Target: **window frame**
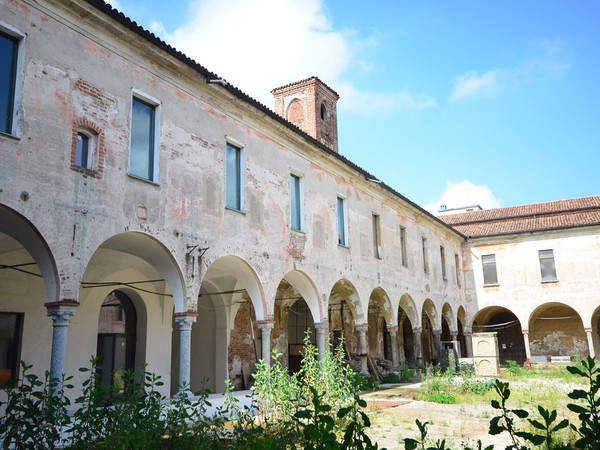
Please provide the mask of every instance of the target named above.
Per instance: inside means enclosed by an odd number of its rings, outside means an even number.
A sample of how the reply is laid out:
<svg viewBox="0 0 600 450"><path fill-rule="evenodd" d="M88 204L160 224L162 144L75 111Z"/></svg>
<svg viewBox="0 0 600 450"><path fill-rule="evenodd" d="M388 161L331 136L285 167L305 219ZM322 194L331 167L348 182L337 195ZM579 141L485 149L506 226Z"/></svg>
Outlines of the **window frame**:
<svg viewBox="0 0 600 450"><path fill-rule="evenodd" d="M4 22L0 21L0 34L4 35L8 39L14 40L16 47L15 49L16 53L13 57L13 67L10 76L9 94L7 97L9 101L7 119L8 123L5 131L4 125L0 125L0 135L15 137L19 138L19 106L21 99L21 88L23 76L24 54L26 35L20 31Z"/></svg>
<svg viewBox="0 0 600 450"><path fill-rule="evenodd" d="M10 355L10 361L4 361L0 362L0 371L4 371L0 379L0 390L5 388L8 381L18 379L20 366L20 354L21 354L24 319L24 313L21 312L1 311L0 316L13 316L16 318L12 338L14 343L13 346L12 355ZM4 367L5 364L8 367Z"/></svg>
<svg viewBox="0 0 600 450"><path fill-rule="evenodd" d="M429 260L429 254L427 244L427 238L423 236L421 237L422 241L422 247L423 267L425 275L430 273Z"/></svg>
<svg viewBox="0 0 600 450"><path fill-rule="evenodd" d="M245 212L245 161L246 157L245 152L245 146L246 145L226 135L225 156L224 166L225 172L225 189L224 196L225 208L234 211L241 212ZM230 174L230 168L228 155L230 148L236 151L234 174ZM235 183L235 198L230 200L230 193L229 185L233 175Z"/></svg>
<svg viewBox="0 0 600 450"><path fill-rule="evenodd" d="M373 243L373 251L375 259L382 259L382 250L381 227L381 222L380 215L372 212L372 221Z"/></svg>
<svg viewBox="0 0 600 450"><path fill-rule="evenodd" d="M401 258L401 262L402 266L408 268L407 250L406 231L406 227L402 226L400 226L400 244Z"/></svg>
<svg viewBox="0 0 600 450"><path fill-rule="evenodd" d="M76 132L75 155L75 167L86 170L94 170L94 162L95 154L96 140L94 135L82 129L78 129ZM83 160L83 150L80 151L79 143L80 141L80 135L86 138L85 160L85 164L81 163L81 165L78 160L81 159Z"/></svg>
<svg viewBox="0 0 600 450"><path fill-rule="evenodd" d="M304 198L303 191L304 177L296 173L292 172L290 174L290 229L297 231L304 231Z"/></svg>
<svg viewBox="0 0 600 450"><path fill-rule="evenodd" d="M445 247L442 245L440 245L440 258L441 266L442 278L445 282L447 279L447 269L446 264Z"/></svg>
<svg viewBox="0 0 600 450"><path fill-rule="evenodd" d="M460 259L458 254L456 253L454 254L455 264L455 270L456 280L457 286L461 286L460 274L461 272L460 263Z"/></svg>
<svg viewBox="0 0 600 450"><path fill-rule="evenodd" d="M160 130L160 124L161 102L158 100L138 90L133 90L131 102L130 133L129 162L128 171L128 175L134 178L157 184L159 169ZM152 112L151 119L151 124L152 130L148 130L148 136L151 141L148 146L147 153L147 174L134 173L132 170L132 163L134 151L134 102L138 102L151 108Z"/></svg>
<svg viewBox="0 0 600 450"><path fill-rule="evenodd" d="M541 283L548 283L557 282L558 280L556 269L555 257L553 249L543 249L538 251L538 258L540 269ZM546 266L546 261L550 261L551 266Z"/></svg>
<svg viewBox="0 0 600 450"><path fill-rule="evenodd" d="M496 254L482 254L481 256L483 283L484 286L495 286L499 285L496 258ZM493 278L489 278L492 274L491 269L493 266ZM485 276L487 272L488 276Z"/></svg>
<svg viewBox="0 0 600 450"><path fill-rule="evenodd" d="M338 245L344 247L349 247L350 245L349 241L348 228L347 203L347 199L338 195L336 198L336 217L338 240Z"/></svg>

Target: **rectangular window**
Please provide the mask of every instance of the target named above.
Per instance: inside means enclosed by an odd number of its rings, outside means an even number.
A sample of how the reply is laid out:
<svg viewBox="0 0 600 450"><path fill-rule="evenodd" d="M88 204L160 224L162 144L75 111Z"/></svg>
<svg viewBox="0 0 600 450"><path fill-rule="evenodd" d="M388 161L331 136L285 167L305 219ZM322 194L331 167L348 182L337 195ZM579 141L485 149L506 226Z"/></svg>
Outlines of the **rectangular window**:
<svg viewBox="0 0 600 450"><path fill-rule="evenodd" d="M482 264L484 280L484 285L497 285L498 283L496 264L495 258L495 254L491 254L487 255L482 255Z"/></svg>
<svg viewBox="0 0 600 450"><path fill-rule="evenodd" d="M408 267L407 253L406 234L406 228L402 226L400 226L400 236L401 258L401 262L402 266L407 267Z"/></svg>
<svg viewBox="0 0 600 450"><path fill-rule="evenodd" d="M428 257L427 240L425 237L422 237L422 249L423 263L424 273L428 274L429 272L429 261Z"/></svg>
<svg viewBox="0 0 600 450"><path fill-rule="evenodd" d="M77 135L76 152L76 166L84 168L91 169L92 157L92 148L91 141L90 137L83 133L79 132Z"/></svg>
<svg viewBox="0 0 600 450"><path fill-rule="evenodd" d="M443 281L447 279L446 266L445 250L444 246L440 246L440 251L441 267Z"/></svg>
<svg viewBox="0 0 600 450"><path fill-rule="evenodd" d="M226 207L236 210L242 211L243 205L242 184L243 186L243 150L240 148L228 143L226 149Z"/></svg>
<svg viewBox="0 0 600 450"><path fill-rule="evenodd" d="M7 381L16 379L18 376L20 345L21 341L22 313L8 313L2 312L0 315L0 388L4 387Z"/></svg>
<svg viewBox="0 0 600 450"><path fill-rule="evenodd" d="M346 208L345 199L338 197L337 200L337 219L338 241L338 245L348 246L348 240L347 233L348 229L347 225Z"/></svg>
<svg viewBox="0 0 600 450"><path fill-rule="evenodd" d="M378 259L382 258L381 236L380 223L380 216L376 214L372 214L373 241L374 257Z"/></svg>
<svg viewBox="0 0 600 450"><path fill-rule="evenodd" d="M290 198L291 220L291 228L295 230L303 230L302 211L301 179L299 176L293 175L290 176Z"/></svg>
<svg viewBox="0 0 600 450"><path fill-rule="evenodd" d="M557 279L553 249L547 250L539 250L539 259L541 274L541 281L546 282L557 281Z"/></svg>
<svg viewBox="0 0 600 450"><path fill-rule="evenodd" d="M13 133L13 123L15 104L16 81L17 73L19 39L8 35L0 31L0 132L11 134Z"/></svg>
<svg viewBox="0 0 600 450"><path fill-rule="evenodd" d="M155 181L156 177L156 143L157 139L156 132L156 114L157 106L134 97L132 101L131 144L129 174L135 176L151 181Z"/></svg>
<svg viewBox="0 0 600 450"><path fill-rule="evenodd" d="M456 282L458 286L461 286L460 273L460 262L459 255L457 254L454 255L455 263Z"/></svg>

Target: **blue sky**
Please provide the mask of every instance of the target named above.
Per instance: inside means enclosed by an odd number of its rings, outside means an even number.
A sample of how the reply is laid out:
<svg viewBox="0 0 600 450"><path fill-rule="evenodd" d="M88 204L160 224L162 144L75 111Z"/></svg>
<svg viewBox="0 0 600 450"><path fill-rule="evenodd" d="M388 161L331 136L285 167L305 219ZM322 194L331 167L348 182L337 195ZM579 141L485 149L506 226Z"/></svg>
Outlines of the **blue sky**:
<svg viewBox="0 0 600 450"><path fill-rule="evenodd" d="M338 117L340 152L413 201L434 212L443 203L450 208L480 203L485 208L533 203L600 194L600 2L589 0L570 2L555 0L456 1L272 0L203 0L166 2L155 0L117 0L110 2L134 20L265 105L272 108L271 88L316 75L340 94Z"/></svg>

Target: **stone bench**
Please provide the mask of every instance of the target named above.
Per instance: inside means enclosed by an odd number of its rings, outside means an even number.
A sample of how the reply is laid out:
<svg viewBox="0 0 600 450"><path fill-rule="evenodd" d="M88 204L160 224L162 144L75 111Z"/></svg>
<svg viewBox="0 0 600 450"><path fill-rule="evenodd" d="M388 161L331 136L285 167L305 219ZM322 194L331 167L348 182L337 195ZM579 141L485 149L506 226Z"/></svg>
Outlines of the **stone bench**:
<svg viewBox="0 0 600 450"><path fill-rule="evenodd" d="M553 363L559 363L564 364L571 363L571 357L569 356L550 356L550 362Z"/></svg>

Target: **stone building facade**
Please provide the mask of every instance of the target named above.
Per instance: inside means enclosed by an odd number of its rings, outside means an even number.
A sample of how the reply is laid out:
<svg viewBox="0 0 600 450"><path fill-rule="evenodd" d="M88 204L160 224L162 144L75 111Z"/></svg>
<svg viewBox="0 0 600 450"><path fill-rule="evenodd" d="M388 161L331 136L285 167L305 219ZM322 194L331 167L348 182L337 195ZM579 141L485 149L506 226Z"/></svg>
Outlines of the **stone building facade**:
<svg viewBox="0 0 600 450"><path fill-rule="evenodd" d="M498 338L500 361L513 360L522 363L526 361L539 362L590 355L600 357L600 196L536 204L442 215L442 219L466 236L465 253L466 296L477 301L478 310L471 324L473 332L496 332Z"/></svg>
<svg viewBox="0 0 600 450"><path fill-rule="evenodd" d="M306 329L323 354L328 341L345 340L346 350L361 371L368 371L370 360L387 359L393 364L433 362L442 357L444 344L465 349L471 321L477 310L476 299L465 294L463 235L348 160L337 146L336 93L315 76L274 90L277 114L163 42L100 0L0 0L0 265L0 368L3 378L18 376L18 359L33 363L36 373L73 374L75 384L81 383L77 370L98 355L107 384L118 367L143 367L163 377L165 396L174 393L182 383L197 389L205 376L212 390L221 390L227 378L243 389L251 383L250 375L258 358L269 361L272 348L280 350L291 371L297 366Z"/></svg>

